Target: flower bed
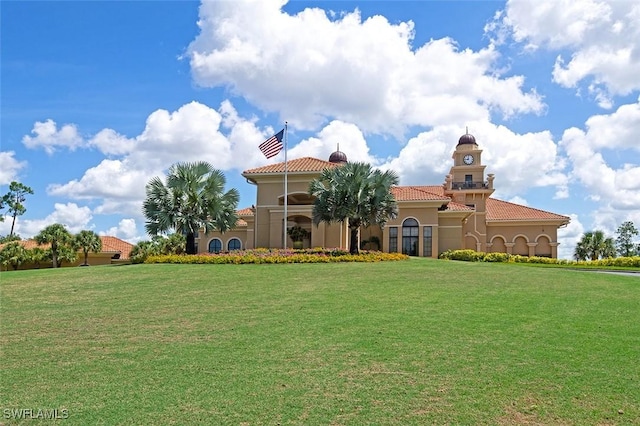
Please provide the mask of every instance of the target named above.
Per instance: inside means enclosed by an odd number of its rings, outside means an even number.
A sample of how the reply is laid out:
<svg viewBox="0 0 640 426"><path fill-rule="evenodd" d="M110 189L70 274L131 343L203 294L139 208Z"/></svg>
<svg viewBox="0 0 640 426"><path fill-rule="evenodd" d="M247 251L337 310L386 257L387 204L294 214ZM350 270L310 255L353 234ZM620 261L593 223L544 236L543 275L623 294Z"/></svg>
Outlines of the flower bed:
<svg viewBox="0 0 640 426"><path fill-rule="evenodd" d="M539 264L552 264L582 267L615 267L640 268L640 256L630 257L607 258L598 260L578 261L562 259L557 259L545 257L515 255L504 253L491 253L477 252L473 250L449 250L439 255L440 259L469 261L484 262L524 263Z"/></svg>
<svg viewBox="0 0 640 426"><path fill-rule="evenodd" d="M193 264L267 264L290 263L325 263L348 262L374 262L408 260L409 256L399 253L387 253L376 251L362 251L356 255L352 255L347 251L339 249L332 249L315 248L303 250L263 249L241 250L224 253L214 254L182 255L169 255L149 256L144 263L170 263Z"/></svg>

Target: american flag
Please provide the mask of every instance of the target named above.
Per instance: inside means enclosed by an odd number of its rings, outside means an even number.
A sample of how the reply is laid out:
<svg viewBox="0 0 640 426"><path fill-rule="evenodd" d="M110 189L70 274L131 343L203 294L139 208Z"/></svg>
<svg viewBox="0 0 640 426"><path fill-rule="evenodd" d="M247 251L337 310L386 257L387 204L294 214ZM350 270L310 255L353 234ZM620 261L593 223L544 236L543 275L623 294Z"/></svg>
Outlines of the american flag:
<svg viewBox="0 0 640 426"><path fill-rule="evenodd" d="M270 158L278 154L282 150L283 146L282 139L283 139L284 129L282 130L260 144L259 148L266 157L266 158Z"/></svg>

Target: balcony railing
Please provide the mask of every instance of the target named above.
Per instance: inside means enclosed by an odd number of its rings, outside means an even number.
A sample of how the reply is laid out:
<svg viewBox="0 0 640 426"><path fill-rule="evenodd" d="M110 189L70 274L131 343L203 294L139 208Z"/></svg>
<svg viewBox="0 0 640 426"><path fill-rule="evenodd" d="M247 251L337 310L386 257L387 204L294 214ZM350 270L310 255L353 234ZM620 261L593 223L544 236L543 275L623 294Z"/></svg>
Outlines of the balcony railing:
<svg viewBox="0 0 640 426"><path fill-rule="evenodd" d="M452 189L456 190L467 189L488 189L489 187L487 182L481 182L465 181L463 182L452 182Z"/></svg>

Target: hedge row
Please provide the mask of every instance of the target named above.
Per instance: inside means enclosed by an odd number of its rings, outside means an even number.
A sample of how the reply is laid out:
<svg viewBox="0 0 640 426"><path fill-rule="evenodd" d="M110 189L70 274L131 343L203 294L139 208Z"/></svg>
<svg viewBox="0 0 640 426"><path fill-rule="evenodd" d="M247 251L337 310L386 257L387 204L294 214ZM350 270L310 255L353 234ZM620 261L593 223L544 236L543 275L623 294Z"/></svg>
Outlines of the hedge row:
<svg viewBox="0 0 640 426"><path fill-rule="evenodd" d="M449 250L438 256L442 259L481 262L526 263L541 264L552 264L583 267L635 267L640 268L640 256L609 258L592 261L578 261L543 257L514 255L506 253L489 253L479 252L472 250Z"/></svg>
<svg viewBox="0 0 640 426"><path fill-rule="evenodd" d="M253 250L243 250L217 254L179 255L165 255L149 256L144 263L169 263L192 264L271 264L294 263L324 263L347 262L373 262L407 260L409 256L399 253L385 253L377 251L363 251L356 255L351 255L347 251L336 249L281 250L257 249Z"/></svg>

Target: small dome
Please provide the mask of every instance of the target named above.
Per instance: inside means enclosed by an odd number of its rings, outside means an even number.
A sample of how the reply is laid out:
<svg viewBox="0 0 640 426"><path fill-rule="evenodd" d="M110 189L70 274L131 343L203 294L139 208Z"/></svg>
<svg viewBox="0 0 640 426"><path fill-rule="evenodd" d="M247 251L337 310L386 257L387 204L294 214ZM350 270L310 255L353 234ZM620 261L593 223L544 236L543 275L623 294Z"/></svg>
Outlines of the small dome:
<svg viewBox="0 0 640 426"><path fill-rule="evenodd" d="M337 150L331 154L329 158L329 162L334 163L347 163L347 158L346 154L339 150L339 145L337 149Z"/></svg>
<svg viewBox="0 0 640 426"><path fill-rule="evenodd" d="M459 138L458 145L469 144L477 144L474 136L468 133L467 133L463 135Z"/></svg>

